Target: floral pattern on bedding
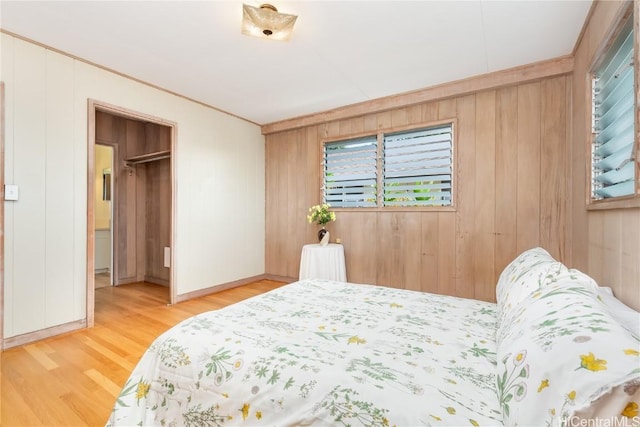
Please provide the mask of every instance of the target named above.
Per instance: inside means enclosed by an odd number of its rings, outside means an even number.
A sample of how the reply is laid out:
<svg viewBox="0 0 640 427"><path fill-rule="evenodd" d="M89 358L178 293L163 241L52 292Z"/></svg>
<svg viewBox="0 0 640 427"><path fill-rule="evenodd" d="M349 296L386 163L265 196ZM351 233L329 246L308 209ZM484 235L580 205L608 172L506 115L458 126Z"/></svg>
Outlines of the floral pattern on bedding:
<svg viewBox="0 0 640 427"><path fill-rule="evenodd" d="M180 323L156 339L132 373L116 402L107 425L183 425L187 426L262 425L360 425L379 426L456 425L501 425L502 415L496 393L496 305L491 303L370 285L361 285L306 279L223 309L199 315Z"/></svg>
<svg viewBox="0 0 640 427"><path fill-rule="evenodd" d="M499 326L496 334L498 365L496 386L505 425L532 425L541 426L584 425L574 416L582 412L616 425L637 422L637 413L632 409L638 406L636 391L640 386L640 341L637 334L631 334L615 317L599 295L597 284L588 276L547 258L540 250L532 250L521 255L514 263L510 272L501 278L501 291L498 298ZM605 417L595 414L590 408L599 399L609 399L608 405L617 409ZM530 275L526 285L519 282L523 275ZM611 393L617 388L621 389L616 393Z"/></svg>

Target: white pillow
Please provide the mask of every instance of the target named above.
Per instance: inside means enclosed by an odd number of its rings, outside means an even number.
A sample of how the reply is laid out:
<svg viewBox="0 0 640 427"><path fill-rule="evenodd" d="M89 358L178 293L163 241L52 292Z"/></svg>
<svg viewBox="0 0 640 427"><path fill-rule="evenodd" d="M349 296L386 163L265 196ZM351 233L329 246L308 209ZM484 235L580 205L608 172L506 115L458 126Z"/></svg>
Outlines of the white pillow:
<svg viewBox="0 0 640 427"><path fill-rule="evenodd" d="M540 247L536 247L523 252L513 260L510 264L505 267L500 276L496 286L496 300L500 312L503 308L514 306L518 304L529 295L539 289L541 279L546 273L549 267L553 265L559 264L546 250Z"/></svg>
<svg viewBox="0 0 640 427"><path fill-rule="evenodd" d="M611 425L630 415L632 420L636 420L639 403L636 392L640 383L640 342L613 315L614 311L620 313L620 309L613 309L600 298L594 280L579 271L562 268L550 270L551 277L544 279L547 284L521 301L515 309L511 309L497 333L497 391L503 414L504 425L515 426L561 425L574 426L581 425L568 420L611 414Z"/></svg>
<svg viewBox="0 0 640 427"><path fill-rule="evenodd" d="M639 339L640 339L640 312L637 311L626 305L614 296L612 289L607 287L598 287L598 299L602 301L612 316L624 327L631 333Z"/></svg>

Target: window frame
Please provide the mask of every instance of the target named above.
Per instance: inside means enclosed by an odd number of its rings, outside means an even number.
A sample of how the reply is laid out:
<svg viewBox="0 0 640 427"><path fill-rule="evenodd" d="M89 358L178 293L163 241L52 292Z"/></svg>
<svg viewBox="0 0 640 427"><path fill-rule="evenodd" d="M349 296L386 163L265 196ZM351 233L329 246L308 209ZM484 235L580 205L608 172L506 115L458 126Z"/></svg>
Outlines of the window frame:
<svg viewBox="0 0 640 427"><path fill-rule="evenodd" d="M587 210L597 210L631 208L640 207L640 111L637 98L640 93L639 58L639 46L640 34L637 13L634 17L634 6L629 6L619 17L606 37L602 46L597 52L586 77L587 94L586 99L588 118L588 129L586 165L587 169L586 180L586 204ZM632 194L608 198L598 199L593 198L593 181L594 177L593 162L593 152L596 136L593 127L593 81L595 73L602 65L615 41L624 28L628 18L632 20L632 26L634 46L633 56L634 78L634 139L632 151L632 157L635 164L634 171L634 190Z"/></svg>
<svg viewBox="0 0 640 427"><path fill-rule="evenodd" d="M452 212L456 211L458 194L457 187L457 121L455 117L424 123L390 127L355 133L346 134L334 137L323 138L319 145L321 164L319 179L320 199L324 204L324 187L325 183L324 164L324 151L327 144L375 136L377 140L377 152L376 167L377 177L376 206L366 207L332 207L333 210L351 212L398 212L407 211L418 212L423 211ZM388 134L433 128L445 125L451 125L452 140L451 159L451 189L452 193L451 204L446 206L384 206L383 201L384 196L383 192L384 184L383 174L384 136Z"/></svg>

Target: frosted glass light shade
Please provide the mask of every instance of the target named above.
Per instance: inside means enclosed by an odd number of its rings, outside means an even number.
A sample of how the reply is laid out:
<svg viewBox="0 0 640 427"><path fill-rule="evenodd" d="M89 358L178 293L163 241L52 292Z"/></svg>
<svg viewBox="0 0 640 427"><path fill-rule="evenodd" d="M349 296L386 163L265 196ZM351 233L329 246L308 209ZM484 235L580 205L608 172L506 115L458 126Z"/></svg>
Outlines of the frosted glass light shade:
<svg viewBox="0 0 640 427"><path fill-rule="evenodd" d="M241 32L246 35L283 41L286 41L290 39L297 16L279 13L275 7L269 4L263 4L258 8L243 4L243 16Z"/></svg>

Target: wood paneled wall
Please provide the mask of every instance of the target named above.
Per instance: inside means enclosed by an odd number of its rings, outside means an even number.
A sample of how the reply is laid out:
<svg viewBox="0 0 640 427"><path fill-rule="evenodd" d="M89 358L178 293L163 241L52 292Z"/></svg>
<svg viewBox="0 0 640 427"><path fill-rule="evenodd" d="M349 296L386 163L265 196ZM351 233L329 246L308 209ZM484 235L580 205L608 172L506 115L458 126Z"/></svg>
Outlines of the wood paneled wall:
<svg viewBox="0 0 640 427"><path fill-rule="evenodd" d="M544 247L555 257L562 260L567 256L566 217L568 198L567 154L568 110L572 84L571 76L563 75L532 82L355 117L266 135L266 274L294 279L298 277L301 247L308 243L315 243L317 228L306 221L307 208L321 202L321 142L327 138L342 138L412 125L428 125L436 120L455 119L455 184L457 189L455 210L337 210L337 221L328 225L333 240L341 238L345 249L348 281L368 283L495 301L495 283L503 268L521 251L538 246Z"/></svg>
<svg viewBox="0 0 640 427"><path fill-rule="evenodd" d="M591 127L590 88L590 70L607 43L620 21L631 13L635 13L635 47L640 46L640 39L638 18L640 6L639 2L620 1L600 2L595 3L575 52L573 91L571 156L570 165L574 198L570 207L573 262L573 266L587 273L601 285L611 287L618 298L636 310L640 310L640 210L638 201L627 201L625 208L589 210L587 206L589 178L590 132ZM636 79L638 79L638 53L636 48L635 67ZM636 126L636 145L640 132L640 127ZM636 167L640 169L640 160L636 155Z"/></svg>
<svg viewBox="0 0 640 427"><path fill-rule="evenodd" d="M169 286L170 270L163 266L164 256L164 247L171 246L171 174L170 159L164 159L125 168L125 159L159 151L171 150L170 128L151 123L146 123L98 111L96 111L96 142L114 146L114 188L115 212L113 220L115 253L114 272L114 284L122 284L140 281L146 281Z"/></svg>
<svg viewBox="0 0 640 427"><path fill-rule="evenodd" d="M146 251L144 281L168 286L170 282L170 269L164 266L164 247L171 247L171 217L170 213L171 205L171 166L170 159L166 158L145 164L147 177L146 184L146 193L145 220L146 234L145 245Z"/></svg>

